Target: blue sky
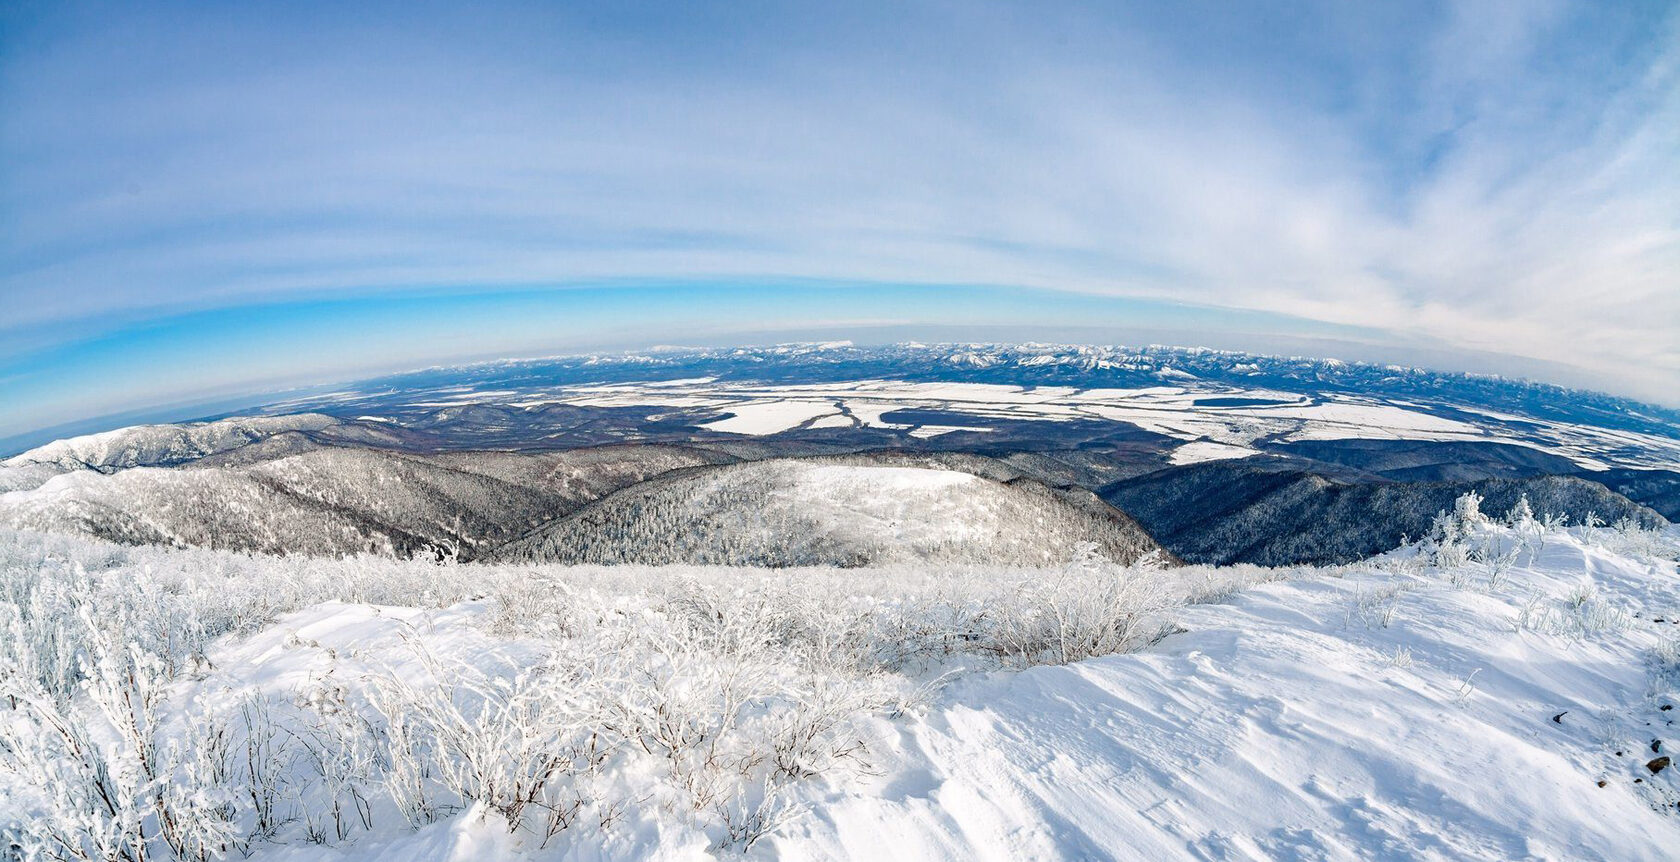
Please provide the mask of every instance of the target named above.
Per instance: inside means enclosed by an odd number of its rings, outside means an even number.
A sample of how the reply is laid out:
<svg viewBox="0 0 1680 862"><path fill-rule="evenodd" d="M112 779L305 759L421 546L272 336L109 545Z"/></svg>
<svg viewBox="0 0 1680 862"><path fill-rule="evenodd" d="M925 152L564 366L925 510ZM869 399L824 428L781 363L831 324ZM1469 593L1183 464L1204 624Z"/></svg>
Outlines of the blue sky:
<svg viewBox="0 0 1680 862"><path fill-rule="evenodd" d="M673 343L774 341L788 335L910 337L933 334L1175 341L1254 349L1330 345L1342 356L1516 374L1680 405L1680 24L1674 3L1521 3L767 4L169 4L8 3L0 12L0 405L0 438L99 415L462 359Z"/></svg>

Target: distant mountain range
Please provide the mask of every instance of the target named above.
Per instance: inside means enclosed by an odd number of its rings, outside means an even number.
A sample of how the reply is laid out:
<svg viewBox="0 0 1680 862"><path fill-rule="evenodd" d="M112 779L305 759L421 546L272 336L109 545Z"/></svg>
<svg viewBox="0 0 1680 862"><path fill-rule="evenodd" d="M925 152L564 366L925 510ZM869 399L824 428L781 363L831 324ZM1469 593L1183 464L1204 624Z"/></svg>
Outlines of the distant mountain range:
<svg viewBox="0 0 1680 862"><path fill-rule="evenodd" d="M258 416L129 428L51 443L0 463L0 524L83 533L127 542L196 545L274 553L428 555L461 559L780 565L851 565L914 560L1035 564L1064 558L1085 542L1123 560L1156 550L1194 562L1317 563L1356 560L1420 535L1455 496L1474 488L1497 514L1524 496L1542 514L1658 525L1680 517L1680 441L1673 411L1529 384L1370 366L1195 351L995 346L862 348L830 345L579 358L434 370L356 385L275 406Z"/></svg>

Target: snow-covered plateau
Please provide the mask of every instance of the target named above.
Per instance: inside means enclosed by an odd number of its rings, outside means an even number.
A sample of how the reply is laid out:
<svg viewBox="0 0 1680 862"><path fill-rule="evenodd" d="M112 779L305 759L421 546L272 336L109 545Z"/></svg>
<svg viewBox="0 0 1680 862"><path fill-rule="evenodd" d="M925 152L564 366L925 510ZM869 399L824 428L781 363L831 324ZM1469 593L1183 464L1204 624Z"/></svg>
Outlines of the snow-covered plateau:
<svg viewBox="0 0 1680 862"><path fill-rule="evenodd" d="M448 564L374 557L314 558L116 544L13 530L0 543L0 857L56 859L458 860L761 859L1671 859L1680 843L1680 781L1670 763L1680 694L1680 531L1556 525L1522 515L1494 523L1468 498L1425 540L1363 563L1331 568L1114 564L1088 551L1052 568L900 566L835 569Z"/></svg>

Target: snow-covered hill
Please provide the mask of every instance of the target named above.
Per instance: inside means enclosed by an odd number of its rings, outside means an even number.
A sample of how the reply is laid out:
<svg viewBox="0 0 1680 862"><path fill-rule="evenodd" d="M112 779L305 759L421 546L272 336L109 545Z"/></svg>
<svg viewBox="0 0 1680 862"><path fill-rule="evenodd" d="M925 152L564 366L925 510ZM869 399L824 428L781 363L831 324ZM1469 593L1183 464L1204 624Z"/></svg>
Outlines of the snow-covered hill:
<svg viewBox="0 0 1680 862"><path fill-rule="evenodd" d="M614 490L673 469L730 460L716 453L662 446L618 447L530 455L484 452L425 455L357 448L312 446L295 455L290 445L275 453L270 444L287 441L275 436L178 470L139 466L109 474L82 469L56 476L37 488L0 494L0 523L22 528L77 533L124 542L199 546L236 550L335 556L360 553L473 557ZM252 447L262 452L241 458Z"/></svg>
<svg viewBox="0 0 1680 862"><path fill-rule="evenodd" d="M301 447L284 434L219 453L181 468L135 467L108 473L84 469L58 475L36 488L0 494L0 526L81 534L122 542L324 556L360 554L551 561L795 565L937 560L998 564L1041 563L1063 559L1081 542L1093 542L1110 557L1129 561L1157 547L1130 519L1084 490L1046 488L1007 464L979 456L881 454L804 462L781 459L731 466L736 457L715 450L655 445L611 446L543 453L463 452L420 454L314 444Z"/></svg>
<svg viewBox="0 0 1680 862"><path fill-rule="evenodd" d="M1680 533L1489 524L1467 504L1427 543L1360 566L1326 569L1116 568L1086 557L1055 568L789 570L444 566L376 559L325 561L141 548L18 533L0 536L0 698L0 830L32 849L54 840L148 848L149 858L174 858L167 842L260 860L975 859L1442 859L1665 860L1680 841L1680 775L1669 759L1680 740Z"/></svg>
<svg viewBox="0 0 1680 862"><path fill-rule="evenodd" d="M999 481L933 464L901 466L888 461L776 459L682 473L636 485L606 497L511 544L498 553L499 559L549 562L790 566L813 565L857 566L917 561L1003 565L1046 564L1065 558L1082 543L1093 543L1107 557L1128 562L1160 549L1130 518L1083 492L1058 493L1032 480Z"/></svg>

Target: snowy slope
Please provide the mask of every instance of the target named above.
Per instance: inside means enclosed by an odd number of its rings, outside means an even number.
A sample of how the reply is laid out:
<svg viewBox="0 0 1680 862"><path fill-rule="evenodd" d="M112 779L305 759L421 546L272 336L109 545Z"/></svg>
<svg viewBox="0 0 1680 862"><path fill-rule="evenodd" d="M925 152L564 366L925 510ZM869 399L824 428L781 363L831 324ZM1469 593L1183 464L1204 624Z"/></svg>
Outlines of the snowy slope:
<svg viewBox="0 0 1680 862"><path fill-rule="evenodd" d="M921 722L879 725L888 739L881 777L867 788L836 792L790 837L776 842L787 858L928 859L1666 859L1680 840L1680 784L1672 768L1653 776L1645 763L1680 748L1674 680L1652 678L1653 648L1673 641L1679 599L1673 564L1656 567L1554 536L1535 562L1505 574L1491 590L1483 572L1461 588L1429 575L1368 574L1261 586L1224 605L1188 609L1178 619L1188 630L1143 653L966 681L950 690L947 704ZM1563 626L1571 596L1594 587L1607 607L1628 612L1627 630L1552 635L1515 625L1534 596Z"/></svg>
<svg viewBox="0 0 1680 862"><path fill-rule="evenodd" d="M388 554L431 553L431 548L469 549L546 520L558 505L554 497L478 475L446 468L418 458L377 451L330 448L242 467L193 469L132 468L109 475L81 470L54 478L36 489L0 495L0 524L90 535L124 542L198 546L277 553L336 555L370 552Z"/></svg>
<svg viewBox="0 0 1680 862"><path fill-rule="evenodd" d="M1680 598L1674 567L1638 561L1556 534L1534 560L1500 574L1490 589L1487 567L1411 574L1373 571L1259 586L1225 604L1188 608L1177 619L1187 630L1142 653L960 680L923 718L873 721L871 772L834 780L802 800L810 809L750 855L754 858L894 860L1149 859L1669 859L1680 838L1680 783L1673 768L1653 776L1645 763L1680 748L1674 677L1653 676L1654 651L1674 642ZM515 852L518 843L461 822L390 846L371 858L467 858L471 852ZM1574 598L1593 589L1604 608L1627 613L1626 629L1566 634L1517 627L1525 608L1542 607L1566 628ZM551 857L712 858L703 843L675 831L659 844L584 841Z"/></svg>
<svg viewBox="0 0 1680 862"><path fill-rule="evenodd" d="M112 546L12 533L0 552L8 592L28 597L30 574L73 585L86 567L113 575L98 592L58 591L30 602L31 611L138 590L128 614L178 614L197 603L222 636L174 680L159 728L179 739L186 708L232 707L236 740L254 702L291 726L292 808L327 833L315 843L296 819L248 847L253 860L300 860L939 859L1669 859L1680 838L1680 773L1660 763L1680 742L1679 533L1497 526L1469 518L1434 543L1354 567L1281 571L1196 567L1118 572L1178 597L1150 611L1179 631L1130 653L1034 667L977 660L1013 636L994 625L1048 594L1062 607L1099 588L1105 569L785 571L472 566L444 567L386 560L324 562ZM592 727L639 727L640 743L610 748L601 772L566 773L589 802L583 817L544 839L538 818L514 829L486 806L443 803L433 821L411 827L384 792L403 777L381 766L393 728L366 704L369 690L396 685L443 692L459 707L486 693L504 712L451 725L479 759L512 754L548 711ZM851 753L834 760L803 760L753 843L733 838L729 818L766 813L752 782L772 761L733 759L761 732L784 732L802 707L827 702L839 718L825 739ZM0 828L30 816L31 788L51 771L0 783ZM329 787L368 805L335 835L321 800ZM707 738L724 739L718 773L676 773L670 764L705 752ZM673 782L673 774L746 781L721 795ZM904 686L938 679L943 687L897 708ZM862 660L840 689L862 699L827 701L834 674ZM345 758L312 773L300 745ZM656 743L674 737L693 745L669 760ZM887 658L901 651L948 658L926 665ZM942 651L928 632L963 633ZM280 614L248 631L256 607ZM542 669L569 668L545 689ZM613 709L577 711L602 697Z"/></svg>

